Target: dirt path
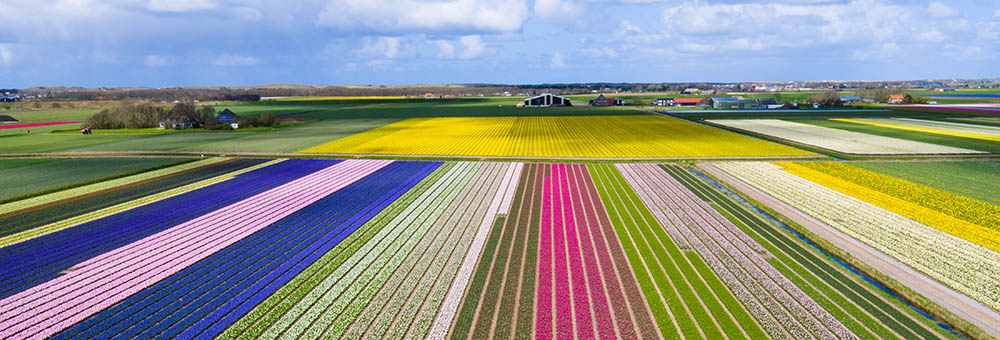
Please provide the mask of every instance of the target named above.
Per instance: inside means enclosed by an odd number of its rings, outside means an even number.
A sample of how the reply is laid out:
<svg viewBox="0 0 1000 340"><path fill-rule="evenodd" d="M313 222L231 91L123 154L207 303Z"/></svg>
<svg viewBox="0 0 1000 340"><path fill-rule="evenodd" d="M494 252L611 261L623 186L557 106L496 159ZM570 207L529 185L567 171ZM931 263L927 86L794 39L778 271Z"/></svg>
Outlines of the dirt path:
<svg viewBox="0 0 1000 340"><path fill-rule="evenodd" d="M767 205L840 248L856 257L882 273L888 275L954 314L974 324L993 337L1000 338L1000 313L965 295L958 292L879 251L853 238L801 211L755 188L716 168L709 163L697 163L698 167L729 184L758 201Z"/></svg>

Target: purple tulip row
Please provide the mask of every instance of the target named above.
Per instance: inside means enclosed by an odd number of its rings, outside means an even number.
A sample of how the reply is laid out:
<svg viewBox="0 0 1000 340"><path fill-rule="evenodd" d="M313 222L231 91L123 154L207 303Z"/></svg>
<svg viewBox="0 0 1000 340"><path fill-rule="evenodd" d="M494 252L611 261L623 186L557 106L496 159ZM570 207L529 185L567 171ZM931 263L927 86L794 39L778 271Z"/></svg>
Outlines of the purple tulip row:
<svg viewBox="0 0 1000 340"><path fill-rule="evenodd" d="M0 322L0 338L47 337L96 313L269 225L278 220L387 165L392 161L370 160L352 160L342 162L265 192L186 222L96 257L80 264L79 269L3 300L0 304L0 314L14 316Z"/></svg>
<svg viewBox="0 0 1000 340"><path fill-rule="evenodd" d="M764 256L767 252L745 233L657 166L649 164L617 165L621 172L673 238L695 250L721 278L773 338L783 338L852 339L857 337L767 262Z"/></svg>

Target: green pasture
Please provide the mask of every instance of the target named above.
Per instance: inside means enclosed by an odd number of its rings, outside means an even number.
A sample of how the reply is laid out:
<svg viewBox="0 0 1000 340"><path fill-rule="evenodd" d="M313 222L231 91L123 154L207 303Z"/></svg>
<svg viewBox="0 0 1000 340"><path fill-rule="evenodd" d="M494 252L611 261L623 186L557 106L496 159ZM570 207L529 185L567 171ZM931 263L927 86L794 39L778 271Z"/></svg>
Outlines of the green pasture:
<svg viewBox="0 0 1000 340"><path fill-rule="evenodd" d="M1000 206L1000 161L949 161L947 162L851 162L852 165L876 172L937 189L972 198Z"/></svg>
<svg viewBox="0 0 1000 340"><path fill-rule="evenodd" d="M301 121L285 123L276 128L254 128L231 131L211 130L161 130L155 129L95 130L93 135L78 134L79 124L61 125L31 128L30 136L22 129L0 129L0 153L66 152L71 151L181 151L232 152L293 152L409 118L422 117L502 116L581 115L602 115L635 114L634 110L621 107L601 108L581 107L533 108L515 108L520 99L515 96L480 100L438 100L399 102L357 102L304 101L284 102L228 103L214 106L219 112L227 108L241 115L250 117L269 112L280 118L296 119ZM23 111L21 116L47 120L84 120L100 110L94 109L52 110Z"/></svg>
<svg viewBox="0 0 1000 340"><path fill-rule="evenodd" d="M68 159L4 159L0 164L0 200L21 196L103 178L178 162L181 160L170 158L70 158Z"/></svg>

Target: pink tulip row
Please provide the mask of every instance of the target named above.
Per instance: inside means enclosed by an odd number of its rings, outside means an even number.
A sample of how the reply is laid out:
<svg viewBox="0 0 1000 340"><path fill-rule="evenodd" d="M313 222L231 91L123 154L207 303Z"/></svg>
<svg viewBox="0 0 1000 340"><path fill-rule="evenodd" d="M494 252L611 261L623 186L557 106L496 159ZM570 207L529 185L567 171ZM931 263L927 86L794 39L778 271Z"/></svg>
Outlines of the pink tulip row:
<svg viewBox="0 0 1000 340"><path fill-rule="evenodd" d="M539 280L536 323L536 338L572 339L615 338L623 336L634 338L635 334L629 314L601 228L601 218L591 202L600 198L590 196L596 193L585 176L585 166L557 164L550 167L551 175L543 179L540 241ZM622 332L616 335L616 320ZM612 304L615 308L617 318L612 316Z"/></svg>
<svg viewBox="0 0 1000 340"><path fill-rule="evenodd" d="M682 239L704 258L709 265L758 319L767 331L774 337L833 339L852 339L856 336L767 262L763 255L767 252L745 233L726 219L669 175L654 165L618 165L619 169L660 222L664 224L673 238ZM768 312L762 314L757 313L763 309Z"/></svg>
<svg viewBox="0 0 1000 340"><path fill-rule="evenodd" d="M5 316L0 323L0 338L41 338L49 336L98 312L269 225L383 167L392 162L380 160L349 160L337 164L273 189L184 223L81 263L70 273L5 299L0 304L0 314Z"/></svg>
<svg viewBox="0 0 1000 340"><path fill-rule="evenodd" d="M587 170L581 165L572 165L569 187L569 195L572 199L576 230L575 231L580 240L580 248L585 266L589 291L591 295L590 302L593 306L594 319L596 324L598 337L604 339L616 338L614 321L611 314L608 297L605 293L605 283L616 304L622 307L626 307L617 280L614 276L614 269L610 264L607 248L601 235L599 219L593 214L594 210L589 197L588 182L584 180L583 172ZM619 322L622 328L633 329L627 313L619 308ZM602 279L601 266L598 262L597 254L602 254L601 259L604 265L604 276Z"/></svg>
<svg viewBox="0 0 1000 340"><path fill-rule="evenodd" d="M552 253L552 190L553 174L549 173L542 178L542 205L539 238L538 281L536 304L536 339L552 339L552 307L553 279L552 268L553 264ZM543 174L548 172L543 170Z"/></svg>

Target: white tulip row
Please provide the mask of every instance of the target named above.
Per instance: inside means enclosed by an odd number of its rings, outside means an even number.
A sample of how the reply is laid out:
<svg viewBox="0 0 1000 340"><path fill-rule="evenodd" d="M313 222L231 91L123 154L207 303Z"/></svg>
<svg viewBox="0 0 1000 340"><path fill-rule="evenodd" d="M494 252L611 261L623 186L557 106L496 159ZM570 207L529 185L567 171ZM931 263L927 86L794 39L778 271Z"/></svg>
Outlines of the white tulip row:
<svg viewBox="0 0 1000 340"><path fill-rule="evenodd" d="M662 169L653 164L618 164L619 170L661 224L670 232L673 240L685 240L710 266L737 297L751 312L770 335L775 338L791 337L797 339L814 338L821 339L857 339L853 333L766 261L763 254L768 254L763 247Z"/></svg>
<svg viewBox="0 0 1000 340"><path fill-rule="evenodd" d="M394 279L400 283L388 303L383 306L379 315L362 338L402 339L407 338L422 338L439 310L444 297L456 275L458 269L468 250L473 238L486 215L488 207L499 188L504 173L509 165L498 163L490 163L485 165L468 187L467 195L461 196L450 205L445 215L438 219L432 229L440 231L431 246L423 252L422 257L411 256L406 262L414 264L407 275L395 274ZM346 338L355 339L354 335L348 334ZM380 295L389 294L384 288Z"/></svg>
<svg viewBox="0 0 1000 340"><path fill-rule="evenodd" d="M449 203L457 196L459 189L465 186L478 169L478 165L470 163L459 163L445 174L405 210L381 230L318 285L301 299L260 335L264 339L277 339L301 334L306 331L311 323L322 315L327 314L335 317L343 313L357 315L366 304L399 265L427 232L433 220L442 214Z"/></svg>
<svg viewBox="0 0 1000 340"><path fill-rule="evenodd" d="M867 120L913 126L918 127L924 127L964 132L983 134L995 136L1000 136L1000 127L972 124L954 122L936 121L908 118L896 118L876 119L863 119Z"/></svg>
<svg viewBox="0 0 1000 340"><path fill-rule="evenodd" d="M472 244L469 248L454 280L446 296L427 336L428 339L444 339L450 327L465 294L465 290L474 272L475 267L481 255L487 237L496 219L499 214L507 215L516 192L518 180L523 170L523 163L512 163L508 168L500 187L493 198L485 216L479 226Z"/></svg>
<svg viewBox="0 0 1000 340"><path fill-rule="evenodd" d="M977 300L1000 311L1000 253L928 226L784 171L778 166L763 162L729 162L715 164L718 168L853 237Z"/></svg>
<svg viewBox="0 0 1000 340"><path fill-rule="evenodd" d="M771 119L747 119L743 120L710 120L710 122L743 130L750 131L840 152L854 154L957 154L984 153L978 151L919 142L823 127L787 121Z"/></svg>

